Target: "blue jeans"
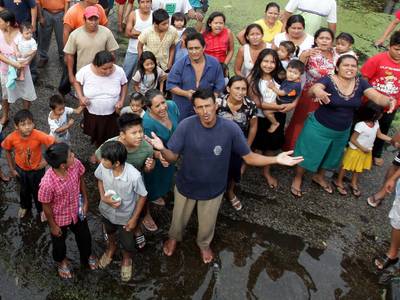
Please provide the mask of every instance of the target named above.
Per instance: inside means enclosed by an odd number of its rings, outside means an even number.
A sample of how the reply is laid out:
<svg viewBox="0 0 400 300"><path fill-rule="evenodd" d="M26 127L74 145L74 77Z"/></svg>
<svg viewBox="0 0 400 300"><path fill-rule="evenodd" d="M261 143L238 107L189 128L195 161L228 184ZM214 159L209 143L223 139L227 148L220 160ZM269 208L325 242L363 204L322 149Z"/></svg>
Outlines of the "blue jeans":
<svg viewBox="0 0 400 300"><path fill-rule="evenodd" d="M54 29L58 49L58 53L59 57L63 57L63 21L64 13L63 11L58 13L53 14L46 10L43 10L43 15L45 19L45 25L43 26L39 24L39 44L38 51L40 59L48 60L48 52L50 45L52 33Z"/></svg>
<svg viewBox="0 0 400 300"><path fill-rule="evenodd" d="M136 67L138 59L138 54L136 53L132 53L128 51L127 51L124 59L123 68L124 71L129 83L132 78L134 70L136 69Z"/></svg>

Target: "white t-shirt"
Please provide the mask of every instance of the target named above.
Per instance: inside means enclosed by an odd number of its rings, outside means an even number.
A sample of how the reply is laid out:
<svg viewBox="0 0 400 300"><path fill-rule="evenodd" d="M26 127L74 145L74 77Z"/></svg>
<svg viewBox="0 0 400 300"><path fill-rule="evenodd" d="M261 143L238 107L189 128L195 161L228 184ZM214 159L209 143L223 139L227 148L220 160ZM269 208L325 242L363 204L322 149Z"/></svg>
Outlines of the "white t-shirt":
<svg viewBox="0 0 400 300"><path fill-rule="evenodd" d="M115 105L119 99L121 90L121 86L127 83L127 78L122 68L114 64L115 70L110 76L97 76L92 70L92 63L81 68L76 75L76 79L83 87L83 94L88 98L90 102L87 108L91 114L100 115L109 115L115 112Z"/></svg>
<svg viewBox="0 0 400 300"><path fill-rule="evenodd" d="M130 106L126 106L122 108L120 114L121 115L128 113L134 113L131 107ZM146 112L145 110L142 110L140 114L140 117L143 118L143 117Z"/></svg>
<svg viewBox="0 0 400 300"><path fill-rule="evenodd" d="M306 31L311 34L314 34L316 30L320 28L325 18L328 23L337 23L337 6L335 0L289 0L285 8L285 10L291 13L301 14L305 18Z"/></svg>
<svg viewBox="0 0 400 300"><path fill-rule="evenodd" d="M268 87L269 81L264 80L260 80L259 83L259 88L262 98L262 102L264 103L273 104L271 103L276 103L277 94L271 89ZM257 115L261 117L265 117L262 111L262 109L258 108L258 110ZM278 89L279 89L280 86L274 79L273 82Z"/></svg>
<svg viewBox="0 0 400 300"><path fill-rule="evenodd" d="M372 128L368 126L365 122L360 122L356 123L354 130L355 131L359 133L359 135L357 139L357 142L364 147L368 149L372 150L377 134L379 127L379 122L375 121L374 125ZM353 149L358 149L355 145L350 142L349 143L349 147Z"/></svg>
<svg viewBox="0 0 400 300"><path fill-rule="evenodd" d="M50 129L50 135L55 137L58 143L59 142L64 142L69 143L70 141L70 135L68 130L64 131L60 133L55 132L57 129L63 126L67 125L68 119L68 115L72 114L74 110L73 108L69 107L65 107L64 113L61 115L59 119L52 119L50 118L51 112L49 114L48 118L48 122Z"/></svg>
<svg viewBox="0 0 400 300"><path fill-rule="evenodd" d="M189 10L193 9L189 2L189 0L153 0L152 3L152 9L153 11L157 9L161 8L165 9L168 13L170 17L174 14L174 13L179 12L186 14Z"/></svg>
<svg viewBox="0 0 400 300"><path fill-rule="evenodd" d="M15 42L18 50L21 54L22 55L21 59L26 59L27 54L31 51L36 51L37 49L37 45L36 41L32 38L28 40L26 40L21 36L23 35L18 35L18 36Z"/></svg>
<svg viewBox="0 0 400 300"><path fill-rule="evenodd" d="M144 75L143 80L139 71L136 71L136 72L132 78L133 82L140 83L140 92L143 96L148 90L157 88L157 85L160 80L162 76L166 75L166 74L161 68L157 66L157 74L158 72L157 81L156 82L155 77L153 73Z"/></svg>
<svg viewBox="0 0 400 300"><path fill-rule="evenodd" d="M306 50L311 49L314 44L314 37L306 33L306 37L303 41L299 46L299 50L298 57L300 57L301 53ZM284 32L277 34L274 38L274 43L276 47L279 47L280 43L284 41L288 41L289 39L286 32Z"/></svg>

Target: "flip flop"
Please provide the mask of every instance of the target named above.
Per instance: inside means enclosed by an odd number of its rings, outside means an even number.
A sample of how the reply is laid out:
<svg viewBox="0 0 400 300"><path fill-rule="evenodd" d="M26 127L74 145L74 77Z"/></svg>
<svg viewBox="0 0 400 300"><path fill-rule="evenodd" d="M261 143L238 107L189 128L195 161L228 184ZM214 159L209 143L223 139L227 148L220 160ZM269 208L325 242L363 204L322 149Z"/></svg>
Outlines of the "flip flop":
<svg viewBox="0 0 400 300"><path fill-rule="evenodd" d="M112 258L108 257L105 252L101 257L99 261L98 262L98 266L100 269L104 269L105 268L112 262Z"/></svg>
<svg viewBox="0 0 400 300"><path fill-rule="evenodd" d="M238 196L234 196L232 199L228 199L230 202L232 206L236 211L240 211L243 207L240 200L236 197Z"/></svg>
<svg viewBox="0 0 400 300"><path fill-rule="evenodd" d="M136 236L135 237L136 244L139 249L143 249L144 248L146 244L146 240L144 235L142 232L140 235Z"/></svg>
<svg viewBox="0 0 400 300"><path fill-rule="evenodd" d="M150 202L152 203L159 206L165 206L166 204L164 199L163 198L160 198L156 199L157 200Z"/></svg>
<svg viewBox="0 0 400 300"><path fill-rule="evenodd" d="M312 183L318 186L322 189L327 193L329 194L333 194L333 190L330 184L328 182L326 185L322 185L322 184L313 179L312 178Z"/></svg>
<svg viewBox="0 0 400 300"><path fill-rule="evenodd" d="M295 188L296 187L291 186L291 187L290 191L292 195L296 198L301 198L303 195L302 191Z"/></svg>
<svg viewBox="0 0 400 300"><path fill-rule="evenodd" d="M145 217L142 222L142 223L146 230L151 231L149 232L154 232L158 230L158 227L153 220L149 221L148 219L147 221Z"/></svg>
<svg viewBox="0 0 400 300"><path fill-rule="evenodd" d="M347 196L348 194L348 193L345 187L343 186L339 186L333 179L332 183L335 187L338 193L342 196Z"/></svg>
<svg viewBox="0 0 400 300"><path fill-rule="evenodd" d="M399 258L397 257L394 259L389 258L385 253L384 255L380 257L377 257L374 259L374 263L377 270L381 271L395 264L399 261Z"/></svg>
<svg viewBox="0 0 400 300"><path fill-rule="evenodd" d="M359 197L361 196L361 192L358 188L354 188L354 187L350 185L349 187L350 187L352 193L355 197Z"/></svg>
<svg viewBox="0 0 400 300"><path fill-rule="evenodd" d="M376 199L375 195L373 195L369 197L368 196L367 201L368 205L374 208L377 208L381 203L383 199L384 198L380 199Z"/></svg>
<svg viewBox="0 0 400 300"><path fill-rule="evenodd" d="M133 270L132 264L132 260L130 260L130 264L127 266L122 265L121 268L121 279L123 282L127 282L131 279L132 275L132 268Z"/></svg>
<svg viewBox="0 0 400 300"><path fill-rule="evenodd" d="M88 259L88 265L90 269L90 270L94 270L98 269L98 262L96 257L91 255Z"/></svg>
<svg viewBox="0 0 400 300"><path fill-rule="evenodd" d="M58 276L62 279L70 279L72 278L72 274L69 266L68 265L62 266L61 264L57 264L57 268Z"/></svg>

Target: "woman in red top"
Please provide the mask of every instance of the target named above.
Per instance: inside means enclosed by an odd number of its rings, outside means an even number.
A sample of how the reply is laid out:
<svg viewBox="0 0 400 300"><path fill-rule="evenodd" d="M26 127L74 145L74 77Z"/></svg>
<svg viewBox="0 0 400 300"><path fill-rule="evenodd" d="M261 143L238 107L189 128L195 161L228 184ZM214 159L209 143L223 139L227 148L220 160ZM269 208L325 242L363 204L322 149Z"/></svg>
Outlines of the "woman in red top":
<svg viewBox="0 0 400 300"><path fill-rule="evenodd" d="M206 43L205 53L214 57L217 58L220 63L229 64L233 56L234 52L234 37L232 33L229 29L225 27L225 21L226 19L224 14L220 12L213 12L209 17L206 24L206 29L203 33L204 38Z"/></svg>

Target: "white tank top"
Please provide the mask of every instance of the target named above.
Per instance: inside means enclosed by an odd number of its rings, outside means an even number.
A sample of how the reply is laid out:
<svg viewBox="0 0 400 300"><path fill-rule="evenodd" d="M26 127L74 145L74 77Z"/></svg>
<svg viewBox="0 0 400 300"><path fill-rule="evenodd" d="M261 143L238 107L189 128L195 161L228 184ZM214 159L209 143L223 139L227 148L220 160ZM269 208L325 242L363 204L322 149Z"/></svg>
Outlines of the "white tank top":
<svg viewBox="0 0 400 300"><path fill-rule="evenodd" d="M244 77L247 77L250 73L254 66L254 62L252 60L250 52L250 46L249 44L245 44L243 50L243 60L242 67L241 71ZM265 46L266 46L267 49L267 43Z"/></svg>
<svg viewBox="0 0 400 300"><path fill-rule="evenodd" d="M140 18L139 9L135 9L135 22L134 29L137 31L141 32L152 25L152 12L150 12L150 15L146 21L144 21ZM136 38L130 38L129 41L127 51L131 53L138 53L137 49L138 39Z"/></svg>

